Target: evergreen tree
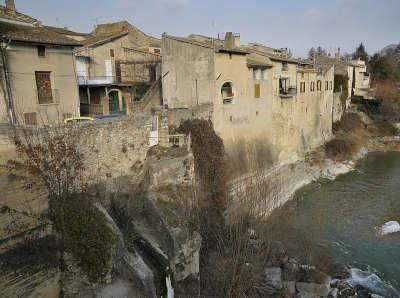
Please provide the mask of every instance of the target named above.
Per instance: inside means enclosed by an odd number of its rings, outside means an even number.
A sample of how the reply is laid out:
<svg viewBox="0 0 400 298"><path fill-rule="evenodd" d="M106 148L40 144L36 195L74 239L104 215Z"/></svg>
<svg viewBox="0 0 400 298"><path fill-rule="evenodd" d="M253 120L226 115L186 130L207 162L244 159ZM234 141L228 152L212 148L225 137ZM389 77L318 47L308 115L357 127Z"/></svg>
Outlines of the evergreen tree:
<svg viewBox="0 0 400 298"><path fill-rule="evenodd" d="M364 45L362 44L364 43L360 43L360 44L357 48L354 54L353 55L353 59L361 59L361 60L366 62L367 64L369 58L368 53L367 53Z"/></svg>
<svg viewBox="0 0 400 298"><path fill-rule="evenodd" d="M315 58L316 52L315 48L313 47L309 50L308 54L308 58L312 60Z"/></svg>
<svg viewBox="0 0 400 298"><path fill-rule="evenodd" d="M317 57L322 56L327 56L327 53L325 49L324 49L320 46L318 46L316 50L316 53L315 54Z"/></svg>
<svg viewBox="0 0 400 298"><path fill-rule="evenodd" d="M369 68L372 75L374 79L381 80L391 79L395 79L398 74L395 66L392 60L386 56L385 56L378 54L374 54L371 58L370 62L369 63Z"/></svg>

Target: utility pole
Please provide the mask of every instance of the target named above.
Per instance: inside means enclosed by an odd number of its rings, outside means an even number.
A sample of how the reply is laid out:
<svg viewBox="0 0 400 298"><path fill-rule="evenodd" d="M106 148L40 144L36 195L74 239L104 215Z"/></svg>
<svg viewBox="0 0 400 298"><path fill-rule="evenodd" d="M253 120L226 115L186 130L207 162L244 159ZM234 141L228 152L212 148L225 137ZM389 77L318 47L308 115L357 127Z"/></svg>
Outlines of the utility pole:
<svg viewBox="0 0 400 298"><path fill-rule="evenodd" d="M6 50L10 42L9 40L7 43L3 42L1 42L0 47L0 54L1 58L2 70L1 85L5 99L9 120L12 125L16 124L16 118L12 93L11 84L9 76L8 69Z"/></svg>

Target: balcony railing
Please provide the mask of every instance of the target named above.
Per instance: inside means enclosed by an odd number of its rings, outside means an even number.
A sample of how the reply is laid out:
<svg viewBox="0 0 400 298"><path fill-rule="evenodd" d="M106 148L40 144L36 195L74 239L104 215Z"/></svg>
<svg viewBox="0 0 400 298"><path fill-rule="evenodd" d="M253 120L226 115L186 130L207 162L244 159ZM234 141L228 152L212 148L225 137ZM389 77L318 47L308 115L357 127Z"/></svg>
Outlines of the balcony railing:
<svg viewBox="0 0 400 298"><path fill-rule="evenodd" d="M81 85L95 85L112 84L117 82L117 80L115 76L96 76L92 77L86 76L78 76L78 84Z"/></svg>
<svg viewBox="0 0 400 298"><path fill-rule="evenodd" d="M295 86L291 86L286 88L281 88L279 92L279 95L282 97L292 97L296 95L297 93L297 88Z"/></svg>

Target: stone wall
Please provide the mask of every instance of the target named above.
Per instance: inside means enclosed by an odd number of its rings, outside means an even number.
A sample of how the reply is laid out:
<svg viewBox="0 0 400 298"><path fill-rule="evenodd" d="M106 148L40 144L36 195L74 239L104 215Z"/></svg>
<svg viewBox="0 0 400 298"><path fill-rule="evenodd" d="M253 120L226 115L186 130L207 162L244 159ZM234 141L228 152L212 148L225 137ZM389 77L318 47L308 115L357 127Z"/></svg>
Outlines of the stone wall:
<svg viewBox="0 0 400 298"><path fill-rule="evenodd" d="M336 122L341 120L344 110L343 111L343 106L341 100L342 93L340 92L335 92L333 95L333 122Z"/></svg>
<svg viewBox="0 0 400 298"><path fill-rule="evenodd" d="M136 168L143 165L149 146L149 135L151 123L151 116L148 112L130 117L126 117L122 118L97 120L93 123L81 124L79 135L79 144L81 152L84 154L85 173L90 182L97 182L120 176L131 174ZM14 155L14 148L9 136L10 128L6 129L5 128L0 131L0 164L6 163L8 159Z"/></svg>
<svg viewBox="0 0 400 298"><path fill-rule="evenodd" d="M170 127L179 127L180 123L185 120L196 119L203 119L210 120L212 119L213 109L213 105L211 104L204 104L202 105L194 106L191 108L177 108L169 109L168 112L168 122Z"/></svg>

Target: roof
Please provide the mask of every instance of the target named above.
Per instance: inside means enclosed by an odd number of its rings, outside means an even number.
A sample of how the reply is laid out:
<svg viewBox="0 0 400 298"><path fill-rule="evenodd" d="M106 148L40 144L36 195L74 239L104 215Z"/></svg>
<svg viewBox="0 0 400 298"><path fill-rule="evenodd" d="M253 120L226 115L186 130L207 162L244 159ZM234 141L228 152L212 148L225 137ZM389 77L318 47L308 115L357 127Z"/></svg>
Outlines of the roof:
<svg viewBox="0 0 400 298"><path fill-rule="evenodd" d="M264 68L271 67L273 66L271 60L267 57L262 56L258 54L252 53L247 56L247 65L250 67L259 67Z"/></svg>
<svg viewBox="0 0 400 298"><path fill-rule="evenodd" d="M60 34L66 35L85 36L89 36L89 34L87 33L81 33L69 30L68 28L62 28L50 26L45 26L46 28L54 31Z"/></svg>
<svg viewBox="0 0 400 298"><path fill-rule="evenodd" d="M28 24L33 24L38 23L38 20L31 17L27 15L14 10L11 10L2 5L0 5L0 18L6 19L11 21L27 23Z"/></svg>
<svg viewBox="0 0 400 298"><path fill-rule="evenodd" d="M130 33L127 31L123 31L125 32L118 32L113 34L105 35L98 35L100 36L92 35L88 35L88 38L83 41L83 45L89 47L94 47L102 45L106 43L122 37L127 35Z"/></svg>
<svg viewBox="0 0 400 298"><path fill-rule="evenodd" d="M220 39L216 39L204 37L199 35L191 35L188 37L180 37L172 36L164 34L163 37L185 43L199 46L215 50L216 52L229 53L241 55L245 55L249 53L242 47L228 48L224 47L223 43Z"/></svg>
<svg viewBox="0 0 400 298"><path fill-rule="evenodd" d="M10 40L14 41L31 43L44 44L49 44L69 46L77 46L81 44L74 40L73 40L45 27L39 26L28 26L23 25L8 23L0 22L0 38L4 40Z"/></svg>

